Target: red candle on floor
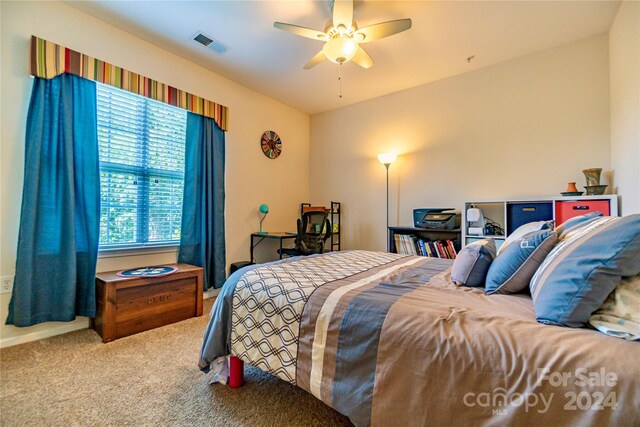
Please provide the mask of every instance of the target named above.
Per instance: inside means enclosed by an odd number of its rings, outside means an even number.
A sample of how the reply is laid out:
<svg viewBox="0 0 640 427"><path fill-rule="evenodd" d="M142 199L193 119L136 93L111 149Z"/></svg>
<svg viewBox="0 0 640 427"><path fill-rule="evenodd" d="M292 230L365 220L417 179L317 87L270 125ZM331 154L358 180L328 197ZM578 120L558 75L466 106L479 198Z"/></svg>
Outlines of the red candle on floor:
<svg viewBox="0 0 640 427"><path fill-rule="evenodd" d="M244 362L235 356L231 356L229 362L229 381L228 383L231 388L238 388L243 385L244 381L243 375L244 367Z"/></svg>

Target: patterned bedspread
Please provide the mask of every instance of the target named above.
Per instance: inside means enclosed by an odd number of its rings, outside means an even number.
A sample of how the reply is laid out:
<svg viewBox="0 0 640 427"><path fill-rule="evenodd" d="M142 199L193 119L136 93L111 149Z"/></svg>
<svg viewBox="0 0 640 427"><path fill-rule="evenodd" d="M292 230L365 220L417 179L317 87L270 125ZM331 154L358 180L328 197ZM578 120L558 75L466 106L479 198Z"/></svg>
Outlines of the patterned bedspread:
<svg viewBox="0 0 640 427"><path fill-rule="evenodd" d="M236 285L233 300L231 339L231 353L259 368L296 385L296 354L298 353L299 331L304 307L312 293L321 286L386 264L399 258L396 254L357 251L341 253L334 253L327 256L301 258L294 262L280 263L252 270L243 275Z"/></svg>
<svg viewBox="0 0 640 427"><path fill-rule="evenodd" d="M316 256L291 258L276 262L251 266L231 276L223 288L212 310L212 319L206 331L200 363L201 369L207 371L212 361L219 357L232 354L251 364L296 385L296 355L298 351L299 331L303 309L310 295L321 286L393 262L403 257L396 254L361 251L345 251Z"/></svg>
<svg viewBox="0 0 640 427"><path fill-rule="evenodd" d="M538 424L546 420L558 425L572 423L584 425L622 424L640 425L640 386L640 344L615 339L593 331L545 326L536 322L530 297L523 295L485 296L482 290L452 285L449 274L450 260L361 251L345 251L252 266L235 273L228 280L214 304L202 347L199 366L204 372L220 370L229 354L302 388L350 418L357 425L405 426L450 425L453 420L477 425ZM567 392L594 398L613 396L615 405L596 409L567 410ZM581 385L574 380L579 369L592 373L614 372L616 380L603 386ZM548 379L556 372L574 379L560 388Z"/></svg>

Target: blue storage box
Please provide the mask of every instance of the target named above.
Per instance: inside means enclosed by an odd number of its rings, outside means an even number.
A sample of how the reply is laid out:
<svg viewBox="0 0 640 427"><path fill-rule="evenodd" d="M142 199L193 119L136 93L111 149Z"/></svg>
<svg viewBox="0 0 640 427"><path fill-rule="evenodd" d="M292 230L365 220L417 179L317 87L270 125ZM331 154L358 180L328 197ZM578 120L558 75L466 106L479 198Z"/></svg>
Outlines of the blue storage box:
<svg viewBox="0 0 640 427"><path fill-rule="evenodd" d="M519 227L529 222L544 221L548 221L553 219L553 206L552 202L534 202L532 203L511 203L507 204L507 216L506 220L507 228L507 235L509 235Z"/></svg>

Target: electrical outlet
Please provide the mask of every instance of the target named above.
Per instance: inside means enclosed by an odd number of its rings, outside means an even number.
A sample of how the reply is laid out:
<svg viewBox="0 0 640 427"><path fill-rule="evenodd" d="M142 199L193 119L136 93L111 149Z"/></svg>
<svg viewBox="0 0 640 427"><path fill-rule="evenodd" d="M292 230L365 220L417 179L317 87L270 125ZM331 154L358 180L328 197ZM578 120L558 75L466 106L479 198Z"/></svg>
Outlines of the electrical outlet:
<svg viewBox="0 0 640 427"><path fill-rule="evenodd" d="M0 286L0 294L2 294L11 293L12 291L14 280L14 276L3 276L1 277Z"/></svg>

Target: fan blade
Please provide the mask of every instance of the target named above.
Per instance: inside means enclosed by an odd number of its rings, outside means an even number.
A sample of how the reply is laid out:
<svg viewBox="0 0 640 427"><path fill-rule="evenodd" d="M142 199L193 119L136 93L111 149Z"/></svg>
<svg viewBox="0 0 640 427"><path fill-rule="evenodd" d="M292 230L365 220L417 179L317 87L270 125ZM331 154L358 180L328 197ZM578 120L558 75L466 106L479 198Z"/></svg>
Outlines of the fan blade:
<svg viewBox="0 0 640 427"><path fill-rule="evenodd" d="M329 40L329 36L323 32L296 25L278 22L274 22L274 27L279 29L285 31L301 36L309 38L316 40L327 41Z"/></svg>
<svg viewBox="0 0 640 427"><path fill-rule="evenodd" d="M360 66L366 69L370 68L374 65L374 61L372 59L365 50L361 47L360 46L356 54L351 60L351 61Z"/></svg>
<svg viewBox="0 0 640 427"><path fill-rule="evenodd" d="M324 60L327 59L323 51L322 50L312 58L303 68L306 69L310 69L312 68Z"/></svg>
<svg viewBox="0 0 640 427"><path fill-rule="evenodd" d="M393 35L410 29L412 25L411 19L408 18L404 19L389 21L372 25L358 30L354 35L354 39L360 43L366 43Z"/></svg>
<svg viewBox="0 0 640 427"><path fill-rule="evenodd" d="M333 26L337 28L339 25L343 25L346 29L350 29L352 25L353 21L353 0L333 0Z"/></svg>

